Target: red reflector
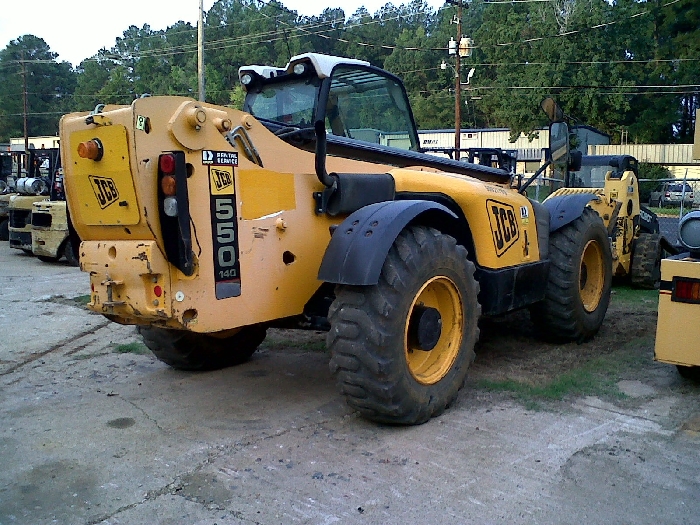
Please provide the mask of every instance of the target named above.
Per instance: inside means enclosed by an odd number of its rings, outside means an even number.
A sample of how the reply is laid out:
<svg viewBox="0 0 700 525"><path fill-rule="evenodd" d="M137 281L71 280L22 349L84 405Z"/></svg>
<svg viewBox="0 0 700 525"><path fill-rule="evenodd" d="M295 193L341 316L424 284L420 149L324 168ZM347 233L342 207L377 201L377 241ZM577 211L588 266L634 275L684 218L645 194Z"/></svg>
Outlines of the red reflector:
<svg viewBox="0 0 700 525"><path fill-rule="evenodd" d="M163 292L161 286L156 285L154 288L154 295L157 297L161 297Z"/></svg>
<svg viewBox="0 0 700 525"><path fill-rule="evenodd" d="M695 302L700 302L700 281L681 279L676 279L673 298L677 300Z"/></svg>
<svg viewBox="0 0 700 525"><path fill-rule="evenodd" d="M175 172L175 168L176 164L175 157L171 154L165 154L160 156L159 162L159 166L162 173L167 174L171 174Z"/></svg>
<svg viewBox="0 0 700 525"><path fill-rule="evenodd" d="M95 289L94 284L91 283L91 290L93 293Z"/></svg>

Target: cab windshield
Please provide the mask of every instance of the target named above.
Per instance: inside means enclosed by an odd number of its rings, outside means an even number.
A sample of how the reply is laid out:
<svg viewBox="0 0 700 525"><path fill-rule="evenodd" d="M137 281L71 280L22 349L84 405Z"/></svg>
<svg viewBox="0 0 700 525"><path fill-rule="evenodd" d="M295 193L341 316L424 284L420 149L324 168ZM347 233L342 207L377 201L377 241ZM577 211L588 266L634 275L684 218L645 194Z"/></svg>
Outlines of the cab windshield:
<svg viewBox="0 0 700 525"><path fill-rule="evenodd" d="M304 128L312 126L318 87L321 81L316 77L307 76L302 78L297 77L278 82L274 82L261 86L259 90L248 92L246 99L246 110L256 117L276 122L286 126L291 126Z"/></svg>
<svg viewBox="0 0 700 525"><path fill-rule="evenodd" d="M418 150L413 131L413 124L405 95L401 85L392 79L367 69L345 66L338 66L333 70L326 114L326 127L328 133L353 139L408 150Z"/></svg>
<svg viewBox="0 0 700 525"><path fill-rule="evenodd" d="M326 134L349 138L354 141L377 144L407 150L418 150L417 136L406 97L401 84L390 78L369 69L340 65L333 69L325 114ZM284 75L267 81L248 91L244 109L256 117L273 122L283 127L308 128L313 126L318 110L316 106L322 81L315 75L301 77Z"/></svg>

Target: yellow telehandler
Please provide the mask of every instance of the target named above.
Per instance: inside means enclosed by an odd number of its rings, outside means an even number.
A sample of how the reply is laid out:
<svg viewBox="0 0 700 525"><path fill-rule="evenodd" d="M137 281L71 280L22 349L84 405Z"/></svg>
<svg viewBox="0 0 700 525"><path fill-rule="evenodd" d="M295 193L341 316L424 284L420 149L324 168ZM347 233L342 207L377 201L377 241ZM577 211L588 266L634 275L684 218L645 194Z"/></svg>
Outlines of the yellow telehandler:
<svg viewBox="0 0 700 525"><path fill-rule="evenodd" d="M81 243L80 268L91 276L90 308L119 323L139 325L145 342L158 358L177 369L202 370L238 364L250 358L270 327L326 329L331 367L347 402L369 420L417 425L442 412L455 399L473 359L479 318L528 307L537 330L547 339L582 341L595 336L603 321L610 297L612 258L607 229L599 215L574 196L562 196L553 207L528 200L507 171L422 153L408 97L399 78L364 61L307 53L293 57L285 67L245 66L238 71L246 96L243 112L182 97L141 97L128 106L99 106L94 112L64 115L60 129L69 211ZM568 125L557 120L550 125L551 154L548 163L566 171L570 159Z"/></svg>

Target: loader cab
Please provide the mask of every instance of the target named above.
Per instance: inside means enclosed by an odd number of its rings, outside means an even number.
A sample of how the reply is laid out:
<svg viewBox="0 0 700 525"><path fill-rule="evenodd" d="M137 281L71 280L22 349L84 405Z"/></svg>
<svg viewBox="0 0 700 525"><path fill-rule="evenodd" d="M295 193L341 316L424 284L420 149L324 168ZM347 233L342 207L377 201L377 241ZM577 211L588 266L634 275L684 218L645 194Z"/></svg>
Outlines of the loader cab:
<svg viewBox="0 0 700 525"><path fill-rule="evenodd" d="M351 141L395 148L402 150L420 151L416 126L404 86L398 78L363 61L308 53L293 58L286 68L273 68L257 66L246 66L239 70L240 79L246 90L244 110L261 120L275 133L282 136L293 132L298 136L304 136L303 130L312 130L316 121L323 121L329 138L351 139Z"/></svg>
<svg viewBox="0 0 700 525"><path fill-rule="evenodd" d="M507 185L511 180L511 174L503 169L473 164L426 154L420 147L414 118L404 86L399 78L364 61L313 53L294 56L284 68L253 65L239 67L239 78L246 92L243 110L249 113L281 139L299 148L315 152L317 159L317 174L325 186L332 186L332 181L323 173L326 155L398 167L423 166L477 178L483 181Z"/></svg>
<svg viewBox="0 0 700 525"><path fill-rule="evenodd" d="M571 180L571 187L600 188L605 188L607 178L614 179L621 179L625 172L631 171L634 175L638 177L638 162L635 157L627 155L587 155L582 157L581 168Z"/></svg>

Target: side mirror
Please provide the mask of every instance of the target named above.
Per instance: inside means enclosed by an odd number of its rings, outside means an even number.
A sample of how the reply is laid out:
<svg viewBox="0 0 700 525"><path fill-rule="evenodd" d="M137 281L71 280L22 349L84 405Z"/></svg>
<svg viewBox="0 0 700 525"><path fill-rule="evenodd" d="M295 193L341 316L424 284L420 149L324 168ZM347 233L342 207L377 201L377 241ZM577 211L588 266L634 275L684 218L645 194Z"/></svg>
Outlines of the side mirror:
<svg viewBox="0 0 700 525"><path fill-rule="evenodd" d="M564 115L563 111L554 100L552 97L548 97L541 101L541 107L544 112L552 123L556 123L560 122L564 120Z"/></svg>
<svg viewBox="0 0 700 525"><path fill-rule="evenodd" d="M549 127L549 145L551 160L554 165L563 165L564 167L568 165L569 153L569 130L568 125L564 122L553 122Z"/></svg>

